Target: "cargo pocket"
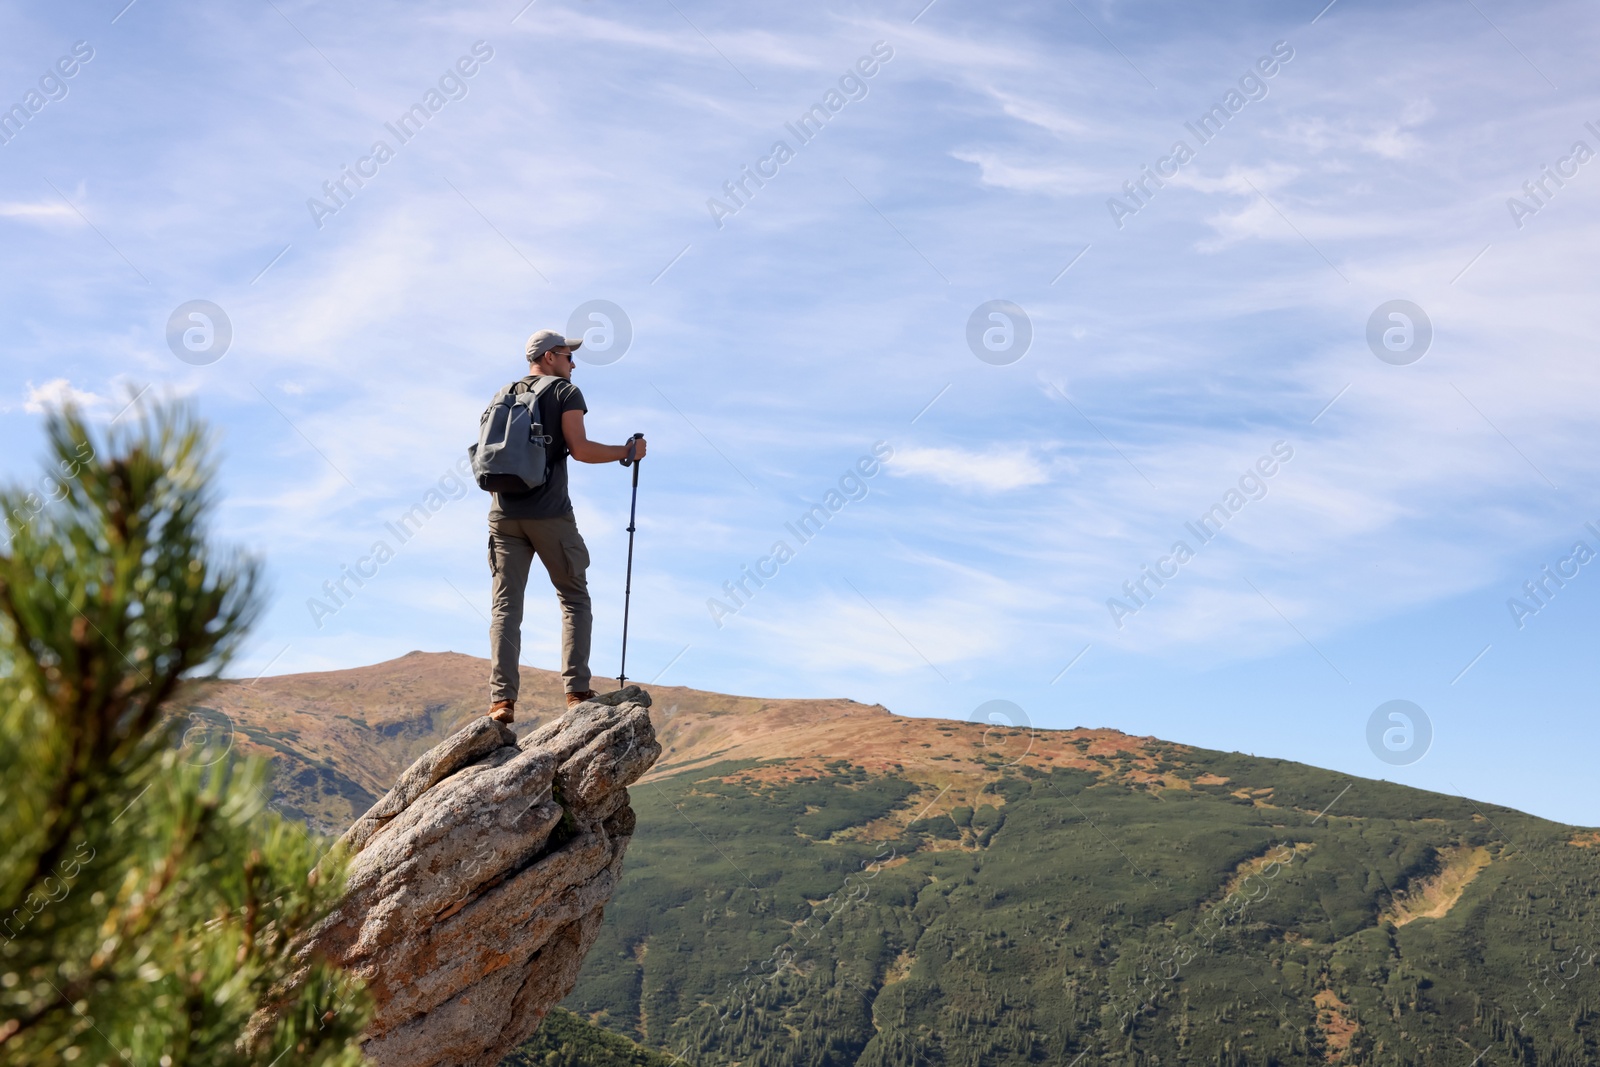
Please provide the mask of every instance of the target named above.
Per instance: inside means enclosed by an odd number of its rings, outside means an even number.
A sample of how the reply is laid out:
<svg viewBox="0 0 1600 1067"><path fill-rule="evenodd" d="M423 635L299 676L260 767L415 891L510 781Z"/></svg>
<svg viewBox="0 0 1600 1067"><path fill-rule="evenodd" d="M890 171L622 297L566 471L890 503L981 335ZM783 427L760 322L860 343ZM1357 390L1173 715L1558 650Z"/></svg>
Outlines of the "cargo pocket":
<svg viewBox="0 0 1600 1067"><path fill-rule="evenodd" d="M563 543L563 552L570 577L581 582L585 579L587 569L590 564L590 558L585 544L579 536L575 540Z"/></svg>
<svg viewBox="0 0 1600 1067"><path fill-rule="evenodd" d="M488 536L488 560L491 577L497 577L496 554L494 540L494 533L491 531Z"/></svg>

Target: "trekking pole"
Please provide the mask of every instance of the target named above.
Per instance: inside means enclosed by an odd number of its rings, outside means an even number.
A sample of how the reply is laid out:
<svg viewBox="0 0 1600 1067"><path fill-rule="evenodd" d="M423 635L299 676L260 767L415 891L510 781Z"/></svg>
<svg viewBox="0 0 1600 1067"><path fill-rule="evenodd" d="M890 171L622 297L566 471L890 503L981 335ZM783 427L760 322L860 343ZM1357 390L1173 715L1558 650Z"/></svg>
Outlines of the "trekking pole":
<svg viewBox="0 0 1600 1067"><path fill-rule="evenodd" d="M643 437L643 433L635 433L628 443L626 456L621 460L623 466L633 466L632 479L632 495L629 524L627 528L629 535L625 589L624 619L622 633L622 643L621 666L618 677L618 688L626 687L626 651L630 603L631 599L631 568L632 564L640 461L634 458L635 442Z"/></svg>

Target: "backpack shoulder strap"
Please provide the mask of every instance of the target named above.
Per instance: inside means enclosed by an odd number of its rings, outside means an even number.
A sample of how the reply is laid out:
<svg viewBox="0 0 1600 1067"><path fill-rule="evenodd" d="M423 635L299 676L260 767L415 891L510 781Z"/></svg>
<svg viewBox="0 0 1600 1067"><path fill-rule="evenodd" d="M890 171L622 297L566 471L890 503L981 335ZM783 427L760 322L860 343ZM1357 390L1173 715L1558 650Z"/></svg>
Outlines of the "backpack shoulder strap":
<svg viewBox="0 0 1600 1067"><path fill-rule="evenodd" d="M519 393L532 394L526 402L535 412L535 417L541 419L542 402L546 396L552 393L557 385L566 380L557 376L532 376L516 384L523 387Z"/></svg>
<svg viewBox="0 0 1600 1067"><path fill-rule="evenodd" d="M543 398L552 391L557 384L565 380L558 376L532 375L515 383L509 388L517 389L517 399L527 396L526 405L531 411L532 418L538 425L546 425L542 405ZM547 432L542 435L543 444L551 444L555 438ZM557 458L551 455L547 460L547 468Z"/></svg>

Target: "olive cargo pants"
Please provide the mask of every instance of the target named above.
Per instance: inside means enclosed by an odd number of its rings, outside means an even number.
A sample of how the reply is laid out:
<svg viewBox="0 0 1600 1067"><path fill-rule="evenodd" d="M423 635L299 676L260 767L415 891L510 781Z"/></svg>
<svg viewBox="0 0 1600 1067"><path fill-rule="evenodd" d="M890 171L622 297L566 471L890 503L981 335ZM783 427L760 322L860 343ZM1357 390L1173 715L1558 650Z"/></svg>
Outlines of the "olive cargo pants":
<svg viewBox="0 0 1600 1067"><path fill-rule="evenodd" d="M566 693L590 690L591 680L589 665L592 625L591 602L585 577L590 558L571 511L559 517L540 519L498 519L490 521L489 560L493 581L490 631L491 653L491 701L516 701L519 689L519 657L526 585L533 558L537 555L550 577L562 610L562 676Z"/></svg>

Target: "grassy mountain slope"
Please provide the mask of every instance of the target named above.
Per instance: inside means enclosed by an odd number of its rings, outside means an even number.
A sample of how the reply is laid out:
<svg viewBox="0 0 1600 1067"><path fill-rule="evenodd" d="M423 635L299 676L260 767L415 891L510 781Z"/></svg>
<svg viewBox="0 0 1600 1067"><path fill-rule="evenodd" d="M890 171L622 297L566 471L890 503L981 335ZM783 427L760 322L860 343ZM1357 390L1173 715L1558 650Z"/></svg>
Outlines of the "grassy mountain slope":
<svg viewBox="0 0 1600 1067"><path fill-rule="evenodd" d="M569 1008L691 1064L832 1065L1103 1063L1140 1065L1395 1064L1600 1064L1594 975L1600 836L1497 807L1279 761L1201 750L1104 730L1015 732L956 722L906 719L848 701L764 701L656 686L654 716L667 754L633 794L639 823L622 885ZM350 819L338 780L375 795L415 753L480 709L485 664L466 656L415 654L377 667L216 687L204 704L234 721L242 747L278 742L285 767L317 766L315 785L279 778L283 801L337 825ZM529 712L545 688L556 711L555 677L526 670Z"/></svg>
<svg viewBox="0 0 1600 1067"><path fill-rule="evenodd" d="M975 806L936 800L902 777L869 775L848 764L783 776L770 764L730 764L670 778L635 792L640 821L626 880L569 1006L693 1063L893 1065L1067 1063L1088 1052L1092 1062L1140 1064L1463 1064L1478 1063L1589 1064L1600 1062L1594 1016L1595 895L1600 889L1593 835L1486 805L1290 764L1147 742L1145 754L1166 767L1159 786L1107 766L1101 773L990 761L993 777Z"/></svg>

